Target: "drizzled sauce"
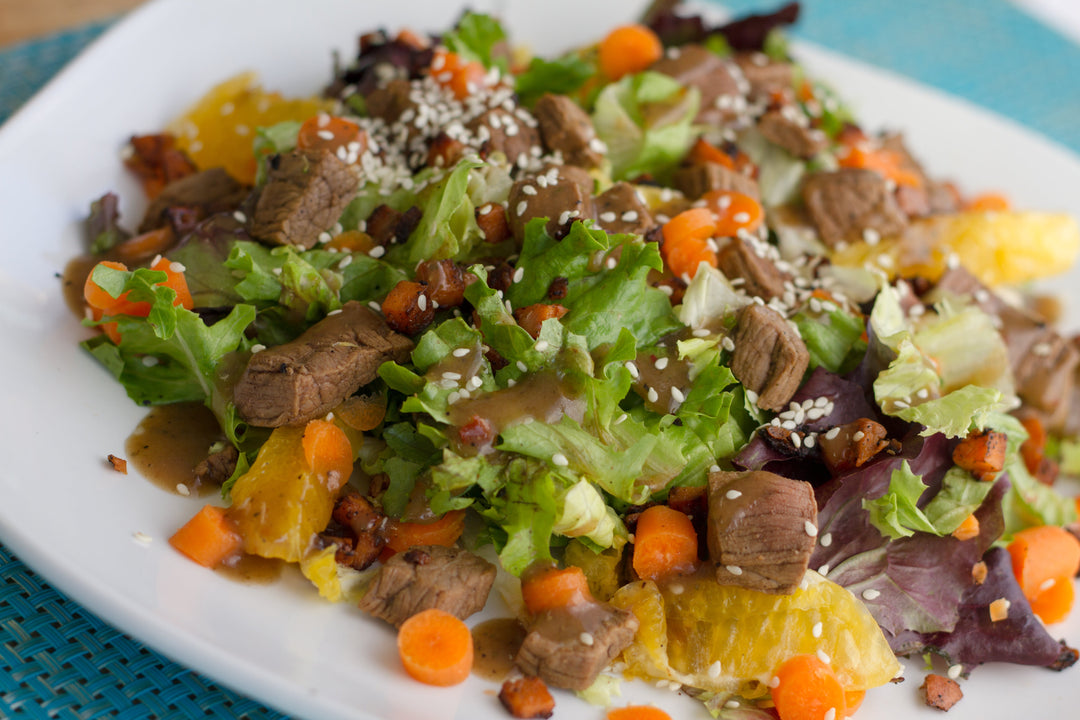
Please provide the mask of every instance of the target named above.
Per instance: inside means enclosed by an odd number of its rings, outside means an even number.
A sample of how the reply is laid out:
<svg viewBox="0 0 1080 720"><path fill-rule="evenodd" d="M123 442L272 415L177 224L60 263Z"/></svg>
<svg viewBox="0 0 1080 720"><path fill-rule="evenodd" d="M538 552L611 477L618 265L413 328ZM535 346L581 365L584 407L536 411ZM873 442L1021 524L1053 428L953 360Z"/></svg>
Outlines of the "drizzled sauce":
<svg viewBox="0 0 1080 720"><path fill-rule="evenodd" d="M214 569L216 572L232 580L252 584L269 584L275 582L282 576L286 563L279 559L270 559L248 554L241 554L229 559Z"/></svg>
<svg viewBox="0 0 1080 720"><path fill-rule="evenodd" d="M214 414L201 403L179 403L153 407L126 441L125 450L130 467L158 487L173 494L179 494L178 485L186 485L191 495L205 496L218 491L213 485L201 486L196 482L193 473L195 466L207 457L210 447L221 438L221 432Z"/></svg>
<svg viewBox="0 0 1080 720"><path fill-rule="evenodd" d="M525 638L525 629L516 618L493 618L479 624L472 629L474 652L473 673L481 678L502 683L514 668L514 660Z"/></svg>

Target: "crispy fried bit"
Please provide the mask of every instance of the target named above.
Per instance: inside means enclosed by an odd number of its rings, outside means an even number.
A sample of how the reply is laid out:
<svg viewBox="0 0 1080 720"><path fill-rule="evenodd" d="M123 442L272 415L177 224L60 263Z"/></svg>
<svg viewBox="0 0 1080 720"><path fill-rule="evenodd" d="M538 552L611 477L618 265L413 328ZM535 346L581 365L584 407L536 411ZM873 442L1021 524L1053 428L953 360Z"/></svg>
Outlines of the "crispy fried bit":
<svg viewBox="0 0 1080 720"><path fill-rule="evenodd" d="M458 140L451 138L445 131L440 133L433 139L429 148L426 162L427 166L448 168L454 166L461 157L465 149L465 145Z"/></svg>
<svg viewBox="0 0 1080 720"><path fill-rule="evenodd" d="M402 213L386 205L380 205L373 211L366 221L366 231L378 245L387 245L407 240L419 223L423 212L415 206Z"/></svg>
<svg viewBox="0 0 1080 720"><path fill-rule="evenodd" d="M153 135L133 136L130 142L133 154L123 162L140 180L148 197L153 200L169 183L195 173L197 169L184 152L175 146L175 137L167 132Z"/></svg>
<svg viewBox="0 0 1080 720"><path fill-rule="evenodd" d="M430 299L438 304L438 306L447 308L459 306L464 300L465 281L464 274L460 266L448 259L421 262L416 269L416 280L427 285L427 293Z"/></svg>
<svg viewBox="0 0 1080 720"><path fill-rule="evenodd" d="M333 542L338 545L336 559L338 563L360 570L367 568L377 559L386 542L384 532L386 523L385 518L365 497L354 491L345 491L336 503L332 515L333 520L352 533L351 537L346 532L322 534L324 541Z"/></svg>
<svg viewBox="0 0 1080 720"><path fill-rule="evenodd" d="M1067 646L1063 640L1059 641L1061 648L1061 653L1056 661L1047 667L1058 672L1073 666L1080 658L1080 652L1076 649Z"/></svg>
<svg viewBox="0 0 1080 720"><path fill-rule="evenodd" d="M462 444L477 448L489 445L494 440L495 434L494 428L490 422L486 419L475 415L471 420L461 427L458 431L459 439Z"/></svg>
<svg viewBox="0 0 1080 720"><path fill-rule="evenodd" d="M972 580L977 585L981 585L985 582L988 572L987 564L983 561L979 561L972 566Z"/></svg>
<svg viewBox="0 0 1080 720"><path fill-rule="evenodd" d="M122 474L127 474L127 461L124 459L109 453L107 457L108 462L110 463L114 470Z"/></svg>
<svg viewBox="0 0 1080 720"><path fill-rule="evenodd" d="M947 677L935 674L928 674L920 688L924 693L926 705L946 712L964 696L957 682Z"/></svg>
<svg viewBox="0 0 1080 720"><path fill-rule="evenodd" d="M988 607L989 611L989 615L992 622L996 622L1007 619L1011 602L1004 598L1000 598L991 602Z"/></svg>
<svg viewBox="0 0 1080 720"><path fill-rule="evenodd" d="M823 433L818 438L824 460L833 476L862 466L879 453L887 448L886 429L880 424L865 417L839 427L836 433Z"/></svg>
<svg viewBox="0 0 1080 720"><path fill-rule="evenodd" d="M498 698L514 718L529 719L551 717L554 710L555 702L545 683L540 678L533 676L528 676L517 679L506 680L501 687Z"/></svg>
<svg viewBox="0 0 1080 720"><path fill-rule="evenodd" d="M506 209L500 203L492 203L476 209L476 222L483 233L485 242L493 244L501 243L510 237L511 229L507 217Z"/></svg>
<svg viewBox="0 0 1080 720"><path fill-rule="evenodd" d="M550 284L547 293L547 297L552 300L560 300L566 297L568 290L568 279L560 276L553 279Z"/></svg>
<svg viewBox="0 0 1080 720"><path fill-rule="evenodd" d="M410 281L401 281L392 289L383 302L381 308L387 323L393 330L408 335L416 335L434 320L434 306L429 297L425 286L419 283Z"/></svg>
<svg viewBox="0 0 1080 720"><path fill-rule="evenodd" d="M557 319L562 317L568 312L566 307L556 304L544 304L540 303L520 308L514 311L515 318L520 326L524 329L534 338L538 338L542 325L545 320L553 318Z"/></svg>
<svg viewBox="0 0 1080 720"><path fill-rule="evenodd" d="M956 465L972 473L977 479L985 481L993 480L1003 468L1007 443L1007 439L1004 433L993 431L985 431L980 433L974 433L957 445L953 452L953 460Z"/></svg>

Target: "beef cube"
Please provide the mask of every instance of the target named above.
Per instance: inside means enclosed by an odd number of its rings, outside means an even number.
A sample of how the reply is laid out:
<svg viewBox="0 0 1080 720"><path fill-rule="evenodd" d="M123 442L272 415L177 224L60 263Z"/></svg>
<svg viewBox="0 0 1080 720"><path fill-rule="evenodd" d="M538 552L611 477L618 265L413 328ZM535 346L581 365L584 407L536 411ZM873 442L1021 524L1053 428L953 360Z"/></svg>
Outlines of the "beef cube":
<svg viewBox="0 0 1080 720"><path fill-rule="evenodd" d="M292 151L278 156L278 162L272 164L268 179L257 201L250 229L252 235L263 242L276 245L293 245L309 249L315 245L320 233L333 226L356 193L359 185L358 178L348 166L331 152L322 150L316 152Z"/></svg>
<svg viewBox="0 0 1080 720"><path fill-rule="evenodd" d="M651 66L650 70L667 75L677 80L685 87L696 87L701 95L700 108L694 122L701 124L721 125L734 120L746 107L746 93L749 88L736 64L722 58L700 45L685 45L666 55Z"/></svg>
<svg viewBox="0 0 1080 720"><path fill-rule="evenodd" d="M549 685L574 690L583 690L591 685L602 670L624 649L631 643L639 624L633 613L601 603L589 603L572 607L540 612L530 623L527 635L515 659L516 666L525 674L538 676Z"/></svg>
<svg viewBox="0 0 1080 720"><path fill-rule="evenodd" d="M884 177L873 170L847 168L836 171L816 172L807 177L803 187L803 197L808 211L823 241L832 248L842 243L860 241L865 229L872 229L884 238L897 235L907 227L907 219L896 203Z"/></svg>
<svg viewBox="0 0 1080 720"><path fill-rule="evenodd" d="M798 587L805 573L816 542L817 507L813 489L809 483L790 479L765 471L721 472L709 474L708 500L709 505L707 538L710 558L715 565L717 581L722 584L739 586L772 594L790 594Z"/></svg>
<svg viewBox="0 0 1080 720"><path fill-rule="evenodd" d="M784 294L786 277L772 261L757 254L748 242L736 237L731 239L718 253L718 267L728 279L743 278L742 289L751 297L760 297L766 301Z"/></svg>
<svg viewBox="0 0 1080 720"><path fill-rule="evenodd" d="M508 206L509 223L513 236L520 241L524 238L525 227L529 220L539 217L547 217L546 231L554 237L561 237L573 221L596 217L591 191L591 178L589 190L584 188L579 178L567 172L568 166L561 166L554 172L548 171L535 178L530 178L517 181L510 190Z"/></svg>
<svg viewBox="0 0 1080 720"><path fill-rule="evenodd" d="M186 208L194 213L193 221L198 222L215 213L235 210L250 193L250 188L236 181L222 168L218 167L188 175L165 186L161 193L151 202L139 227L139 232L144 233L170 224L169 210L175 208Z"/></svg>
<svg viewBox="0 0 1080 720"><path fill-rule="evenodd" d="M498 203L489 203L476 209L475 214L475 219L483 234L485 243L498 244L511 237L511 232L507 217L507 212L505 207Z"/></svg>
<svg viewBox="0 0 1080 720"><path fill-rule="evenodd" d="M598 225L608 233L626 233L642 235L656 224L644 200L633 186L620 181L595 198L595 213Z"/></svg>
<svg viewBox="0 0 1080 720"><path fill-rule="evenodd" d="M397 627L410 617L426 609L437 608L464 620L484 608L496 574L496 568L489 562L461 548L437 546L419 546L406 552L395 554L379 570L359 605L360 609Z"/></svg>
<svg viewBox="0 0 1080 720"><path fill-rule="evenodd" d="M801 337L776 310L753 302L739 311L733 339L735 346L731 361L732 373L745 387L758 395L757 405L761 408L780 412L798 389L809 362L809 353Z"/></svg>
<svg viewBox="0 0 1080 720"><path fill-rule="evenodd" d="M791 63L773 60L763 53L736 53L735 61L749 85L749 95L752 100L768 98L775 92L781 92L793 89L794 73Z"/></svg>
<svg viewBox="0 0 1080 720"><path fill-rule="evenodd" d="M274 427L303 424L310 420L324 415L376 377L378 367L386 360L402 362L408 358L413 346L409 339L390 330L382 318L361 302L349 301L337 314L326 317L310 328L294 341L253 354L235 387L233 400L240 415L249 424L260 427Z"/></svg>
<svg viewBox="0 0 1080 720"><path fill-rule="evenodd" d="M756 180L746 174L717 163L704 162L677 169L672 176L673 185L687 197L696 200L706 193L715 190L734 191L748 195L760 201L760 192Z"/></svg>
<svg viewBox="0 0 1080 720"><path fill-rule="evenodd" d="M598 140L592 123L587 113L576 103L567 96L547 93L538 100L533 110L539 125L540 134L544 144L549 151L561 153L563 160L568 164L588 168L597 167L603 160L603 154L597 149L603 146Z"/></svg>
<svg viewBox="0 0 1080 720"><path fill-rule="evenodd" d="M822 130L811 127L806 117L795 106L787 105L780 109L767 111L758 121L757 127L759 132L768 140L786 150L795 157L807 159L816 155L828 146L828 138Z"/></svg>
<svg viewBox="0 0 1080 720"><path fill-rule="evenodd" d="M1071 396L1075 381L1075 374L1080 362L1080 354L1075 347L1055 331L1036 322L1024 313L1011 309L1002 315L1004 322L1003 331L1016 384L1017 394L1026 404L1051 416L1056 414L1061 407ZM1017 318L1009 322L1008 317ZM1026 322L1018 321L1022 317Z"/></svg>
<svg viewBox="0 0 1080 720"><path fill-rule="evenodd" d="M540 149L540 135L535 127L516 115L498 107L488 111L468 122L467 127L480 141L485 156L493 152L499 152L503 154L510 165L520 165L533 156L533 148Z"/></svg>

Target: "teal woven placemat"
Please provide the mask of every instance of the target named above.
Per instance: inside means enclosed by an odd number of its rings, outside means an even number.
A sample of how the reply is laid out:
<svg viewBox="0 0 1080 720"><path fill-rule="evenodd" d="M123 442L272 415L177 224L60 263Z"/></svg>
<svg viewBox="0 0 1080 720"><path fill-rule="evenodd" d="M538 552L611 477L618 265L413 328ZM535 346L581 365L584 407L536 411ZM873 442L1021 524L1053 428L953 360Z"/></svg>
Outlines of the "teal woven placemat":
<svg viewBox="0 0 1080 720"><path fill-rule="evenodd" d="M910 0L886 3L880 0L809 0L796 35L960 95L1015 119L1080 153L1080 48L1002 0ZM57 718L61 720L212 717L217 718L283 718L279 714L191 672L111 627L47 584L0 544L0 718ZM0 123L110 24L106 21L0 50ZM738 13L772 6L759 0L728 0L727 5Z"/></svg>

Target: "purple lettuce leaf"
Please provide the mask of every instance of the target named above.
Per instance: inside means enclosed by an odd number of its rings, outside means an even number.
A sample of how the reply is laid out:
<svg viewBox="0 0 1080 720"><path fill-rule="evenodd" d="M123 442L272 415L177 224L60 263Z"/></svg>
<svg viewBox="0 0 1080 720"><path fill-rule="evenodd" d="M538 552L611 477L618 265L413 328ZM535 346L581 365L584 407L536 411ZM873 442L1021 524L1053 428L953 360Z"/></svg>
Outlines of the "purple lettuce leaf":
<svg viewBox="0 0 1080 720"><path fill-rule="evenodd" d="M818 524L822 539L828 537L827 544L819 543L810 561L810 567L821 570L828 566L828 577L862 598L887 636L898 637L906 630L928 633L952 631L959 618L959 601L971 583L971 568L1003 529L1000 502L1008 484L1000 481L977 512L982 527L979 538L962 542L950 536L942 537L921 533L891 542L869 523L869 514L862 506L862 500L881 497L888 489L891 476L906 458L913 472L920 475L930 487L924 496L926 502L952 463L947 439L937 434L928 438L908 437L899 455L879 459L820 488Z"/></svg>
<svg viewBox="0 0 1080 720"><path fill-rule="evenodd" d="M933 651L946 657L950 663L962 664L966 673L979 664L990 662L1006 662L1025 665L1052 666L1057 664L1062 654L1062 644L1052 638L1043 625L1034 615L1013 574L1008 551L995 547L984 556L988 571L985 581L980 585L971 584L960 601L958 621L953 631L913 637L911 645L918 643L917 651ZM1009 602L1008 616L1004 620L991 621L988 609L990 603L1001 598Z"/></svg>
<svg viewBox="0 0 1080 720"><path fill-rule="evenodd" d="M704 42L709 35L718 34L723 36L732 49L739 51L763 51L766 37L774 29L793 24L797 21L800 9L799 2L791 2L770 13L747 15L721 26L710 26L699 15L681 15L676 12L677 2L657 2L644 17L646 24L659 36L665 47Z"/></svg>

